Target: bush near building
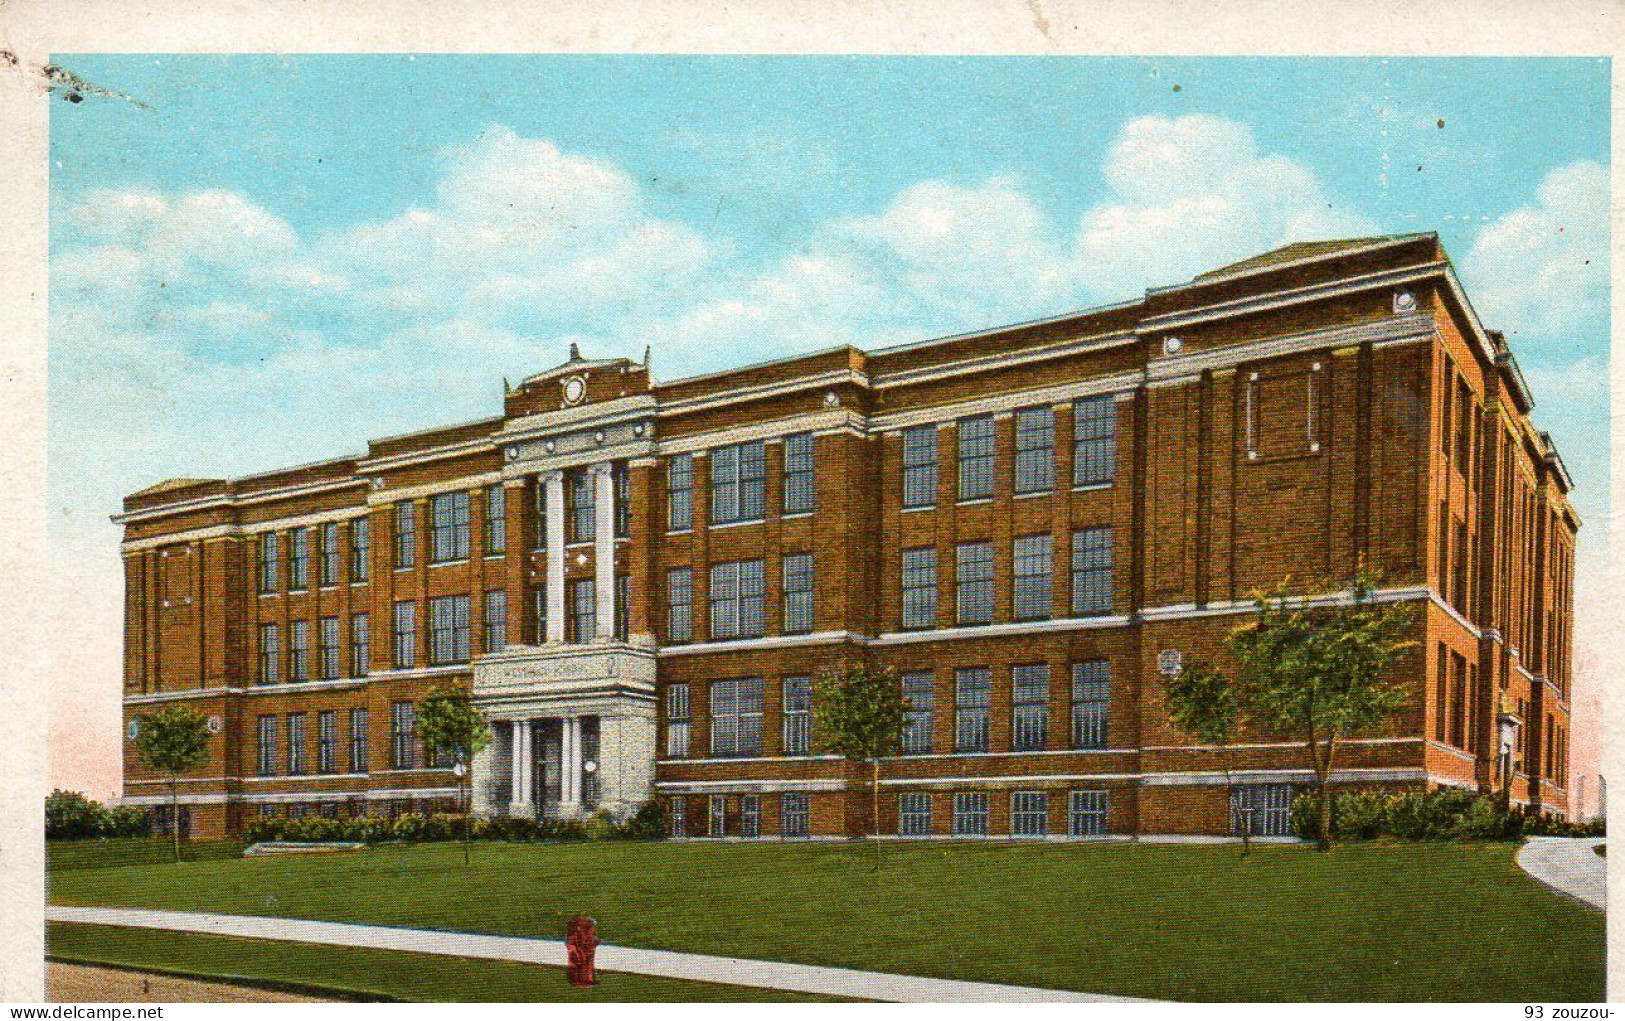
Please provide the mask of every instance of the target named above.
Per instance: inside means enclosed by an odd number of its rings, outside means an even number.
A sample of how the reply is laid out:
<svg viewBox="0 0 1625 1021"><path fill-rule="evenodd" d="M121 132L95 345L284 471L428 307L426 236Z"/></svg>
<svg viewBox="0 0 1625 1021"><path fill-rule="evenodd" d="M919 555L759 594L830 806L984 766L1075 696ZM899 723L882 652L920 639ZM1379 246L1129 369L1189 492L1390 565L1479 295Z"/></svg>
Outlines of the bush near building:
<svg viewBox="0 0 1625 1021"><path fill-rule="evenodd" d="M1332 837L1341 840L1367 840L1389 837L1411 840L1517 840L1527 836L1604 836L1604 822L1600 819L1579 825L1516 805L1506 807L1499 798L1457 789L1439 789L1423 793L1364 790L1343 792L1334 797L1332 808ZM1305 839L1317 839L1321 833L1317 804L1305 798L1292 804L1293 831Z"/></svg>
<svg viewBox="0 0 1625 1021"><path fill-rule="evenodd" d="M52 840L70 840L100 838L144 837L152 833L151 815L148 810L131 806L108 807L79 793L56 789L45 800L46 838Z"/></svg>
<svg viewBox="0 0 1625 1021"><path fill-rule="evenodd" d="M465 817L460 815L408 813L392 818L376 817L340 819L318 817L257 819L249 823L245 830L248 842L275 841L315 842L340 841L373 843L394 842L422 843L462 840ZM472 840L512 841L651 840L665 836L660 806L651 801L623 822L619 822L604 812L584 820L539 820L503 817L472 820L468 831Z"/></svg>

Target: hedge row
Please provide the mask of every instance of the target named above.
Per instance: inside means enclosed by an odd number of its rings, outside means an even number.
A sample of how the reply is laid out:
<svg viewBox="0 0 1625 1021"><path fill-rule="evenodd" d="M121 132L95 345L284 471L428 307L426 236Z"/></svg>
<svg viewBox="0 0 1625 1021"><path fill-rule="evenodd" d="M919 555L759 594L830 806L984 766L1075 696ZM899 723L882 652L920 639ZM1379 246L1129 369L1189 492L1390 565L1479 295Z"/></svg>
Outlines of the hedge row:
<svg viewBox="0 0 1625 1021"><path fill-rule="evenodd" d="M413 843L462 840L466 831L464 815L410 813L391 818L377 817L339 819L321 817L256 819L248 824L244 833L249 842L274 841L320 842L343 841L374 843L401 841ZM569 841L615 839L658 839L665 835L660 805L651 801L622 823L603 812L581 821L537 820L518 818L478 818L466 820L468 836L475 840L524 841Z"/></svg>
<svg viewBox="0 0 1625 1021"><path fill-rule="evenodd" d="M1364 840L1387 837L1415 840L1515 840L1527 836L1603 836L1605 823L1600 819L1579 825L1519 806L1503 807L1501 799L1464 790L1442 788L1427 792L1347 791L1334 796L1332 810L1333 839ZM1308 793L1293 800L1292 823L1294 831L1305 839L1318 839L1320 827L1318 798Z"/></svg>
<svg viewBox="0 0 1625 1021"><path fill-rule="evenodd" d="M56 789L47 797L45 805L46 837L55 840L69 840L95 838L141 837L151 835L153 831L150 812L146 809L127 806L108 808L80 793Z"/></svg>

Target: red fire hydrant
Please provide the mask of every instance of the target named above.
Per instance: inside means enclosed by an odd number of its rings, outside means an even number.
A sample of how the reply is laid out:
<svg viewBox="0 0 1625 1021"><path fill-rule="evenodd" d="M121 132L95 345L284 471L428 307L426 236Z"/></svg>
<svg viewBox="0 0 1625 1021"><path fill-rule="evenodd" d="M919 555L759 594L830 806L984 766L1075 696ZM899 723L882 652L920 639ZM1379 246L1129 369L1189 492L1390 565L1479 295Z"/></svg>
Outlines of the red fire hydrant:
<svg viewBox="0 0 1625 1021"><path fill-rule="evenodd" d="M566 943L567 949L567 976L571 986L582 987L595 985L594 961L596 948L599 944L594 919L584 916L575 916L568 924Z"/></svg>

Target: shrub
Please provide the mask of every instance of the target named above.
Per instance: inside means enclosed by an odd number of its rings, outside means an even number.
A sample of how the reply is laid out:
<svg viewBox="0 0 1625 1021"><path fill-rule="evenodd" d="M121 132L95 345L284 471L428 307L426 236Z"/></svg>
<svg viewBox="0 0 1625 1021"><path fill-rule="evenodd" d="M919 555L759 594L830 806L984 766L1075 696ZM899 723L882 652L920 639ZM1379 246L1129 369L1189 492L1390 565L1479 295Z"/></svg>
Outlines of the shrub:
<svg viewBox="0 0 1625 1021"><path fill-rule="evenodd" d="M79 793L56 789L48 796L45 803L46 835L48 839L82 839L100 835L103 822L104 810L101 805Z"/></svg>
<svg viewBox="0 0 1625 1021"><path fill-rule="evenodd" d="M1605 828L1601 820L1578 825L1519 806L1503 808L1499 798L1456 788L1442 788L1431 791L1389 792L1377 790L1342 791L1334 797L1332 815L1333 837L1344 840L1366 840L1384 836L1412 840L1515 840L1527 835L1602 836ZM1306 840L1318 837L1319 821L1314 798L1297 798L1292 806L1293 831Z"/></svg>
<svg viewBox="0 0 1625 1021"><path fill-rule="evenodd" d="M619 827L617 835L622 839L639 840L658 840L666 837L666 826L662 806L658 800L651 799L643 805Z"/></svg>
<svg viewBox="0 0 1625 1021"><path fill-rule="evenodd" d="M100 836L111 838L128 838L143 837L152 834L151 812L147 809L131 806L119 806L105 810L101 821Z"/></svg>

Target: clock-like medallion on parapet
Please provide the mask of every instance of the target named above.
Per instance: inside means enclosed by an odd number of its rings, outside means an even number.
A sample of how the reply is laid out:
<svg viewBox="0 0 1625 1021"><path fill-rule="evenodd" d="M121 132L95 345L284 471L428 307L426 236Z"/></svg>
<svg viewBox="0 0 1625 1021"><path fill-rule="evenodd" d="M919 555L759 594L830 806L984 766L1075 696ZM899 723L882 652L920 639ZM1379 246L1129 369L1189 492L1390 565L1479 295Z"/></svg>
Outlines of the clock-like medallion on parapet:
<svg viewBox="0 0 1625 1021"><path fill-rule="evenodd" d="M564 401L567 406L573 406L579 404L584 400L586 392L586 375L577 375L566 378L563 382L563 393Z"/></svg>

